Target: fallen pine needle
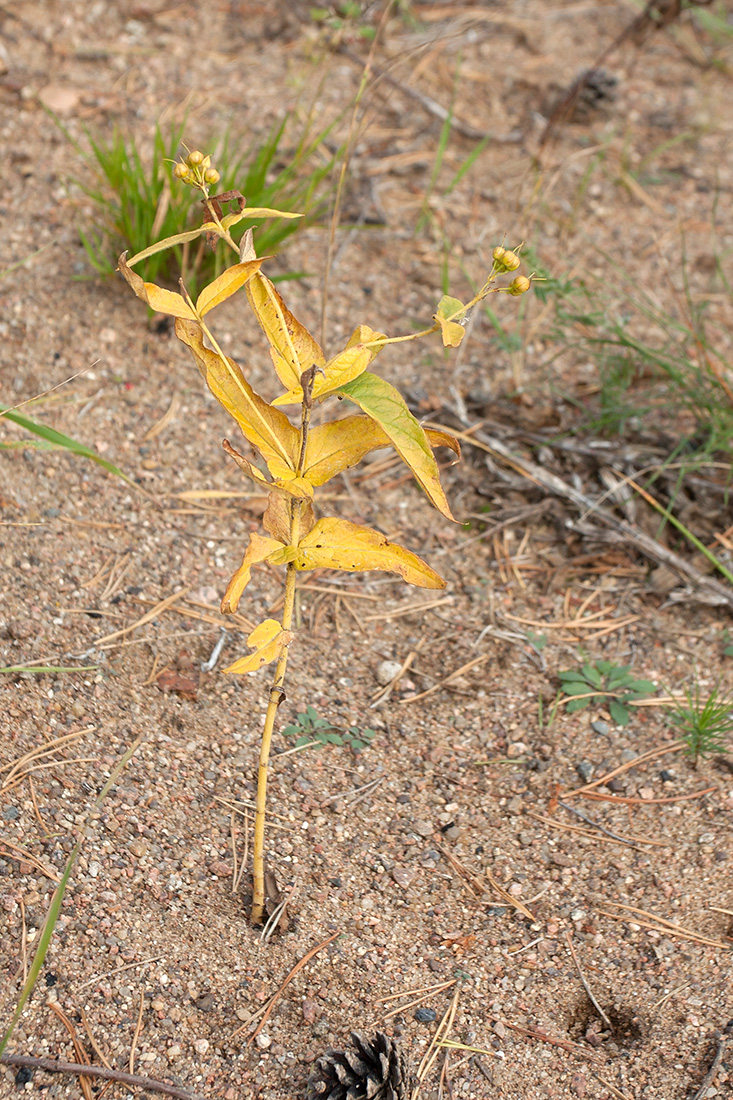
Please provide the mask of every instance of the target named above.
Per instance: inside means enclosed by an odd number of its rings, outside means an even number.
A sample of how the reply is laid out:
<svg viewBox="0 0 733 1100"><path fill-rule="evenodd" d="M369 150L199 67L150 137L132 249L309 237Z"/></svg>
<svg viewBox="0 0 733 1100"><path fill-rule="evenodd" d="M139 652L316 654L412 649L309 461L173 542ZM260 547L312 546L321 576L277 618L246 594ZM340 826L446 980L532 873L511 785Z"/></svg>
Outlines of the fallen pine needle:
<svg viewBox="0 0 733 1100"><path fill-rule="evenodd" d="M651 761L669 753L682 751L685 747L685 743L680 740L671 745L651 750L621 765L609 772L587 784L574 790L562 793L559 797L564 800L578 796L605 784L611 779L631 769Z"/></svg>
<svg viewBox="0 0 733 1100"><path fill-rule="evenodd" d="M336 931L324 941L314 947L305 954L292 969L276 992L270 999L260 1022L249 1038L250 1042L254 1040L264 1026L275 1005L292 979L314 956L340 935L340 931ZM244 1029L240 1028L232 1034L232 1038Z"/></svg>
<svg viewBox="0 0 733 1100"><path fill-rule="evenodd" d="M402 705L420 700L440 690L465 673L483 663L490 658L491 654L485 654L476 658L460 667L444 679L423 692L405 697L399 701L399 705Z"/></svg>
<svg viewBox="0 0 733 1100"><path fill-rule="evenodd" d="M733 948L733 943L727 944L701 935L640 908L613 901L605 902L625 911L621 914L610 913L603 910L596 911L615 920L626 920L667 935L678 936L705 945L712 946L726 950ZM624 915L627 913L634 914L631 916ZM650 918L645 920L638 918Z"/></svg>

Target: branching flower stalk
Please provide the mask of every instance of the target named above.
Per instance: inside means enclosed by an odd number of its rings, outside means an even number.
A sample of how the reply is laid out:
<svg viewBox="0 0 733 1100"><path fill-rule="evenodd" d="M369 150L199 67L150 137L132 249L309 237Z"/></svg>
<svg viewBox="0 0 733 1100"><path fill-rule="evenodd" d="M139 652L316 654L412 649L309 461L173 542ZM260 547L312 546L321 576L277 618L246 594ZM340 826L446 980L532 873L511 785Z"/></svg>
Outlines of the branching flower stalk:
<svg viewBox="0 0 733 1100"><path fill-rule="evenodd" d="M195 150L173 169L173 177L200 190L205 221L196 229L158 241L131 258L119 257L119 269L134 292L154 310L176 317L175 334L187 346L212 393L237 422L247 443L265 463L269 477L224 439L224 450L269 499L262 521L267 536L252 533L241 564L230 581L221 604L222 613L235 613L254 566L264 563L286 567L282 620L266 619L247 638L252 652L223 671L245 675L273 662L275 667L264 724L259 760L254 839L252 922L261 925L265 915L265 837L267 782L271 744L278 708L285 697L284 687L292 630L297 576L300 571L326 568L350 571L384 570L399 574L409 584L431 589L444 588L445 582L428 564L406 548L391 543L381 532L335 517L316 518L313 506L316 489L378 447L392 445L415 476L431 503L448 519L453 519L432 449L444 445L460 456L459 442L446 432L421 427L397 389L368 369L383 347L440 333L444 347L457 347L463 338L468 311L490 293L525 294L533 276L515 275L509 285L495 286L498 276L515 273L521 262L518 252L496 247L487 281L468 304L448 296L441 297L430 326L414 334L393 337L358 324L346 346L328 361L311 333L290 313L271 281L263 275L249 230L238 247L229 230L244 218L299 216L265 208L248 208L240 191L209 195L220 178L209 157ZM239 365L225 355L205 319L208 312L242 289L268 341L274 370L285 392L269 403L253 391ZM222 240L238 258L193 300L181 283L179 294L145 281L132 268L150 255L203 236L213 249ZM361 412L311 426L312 405L332 397L349 399ZM300 424L296 427L280 407L284 405L300 405ZM224 215L224 203L235 207Z"/></svg>

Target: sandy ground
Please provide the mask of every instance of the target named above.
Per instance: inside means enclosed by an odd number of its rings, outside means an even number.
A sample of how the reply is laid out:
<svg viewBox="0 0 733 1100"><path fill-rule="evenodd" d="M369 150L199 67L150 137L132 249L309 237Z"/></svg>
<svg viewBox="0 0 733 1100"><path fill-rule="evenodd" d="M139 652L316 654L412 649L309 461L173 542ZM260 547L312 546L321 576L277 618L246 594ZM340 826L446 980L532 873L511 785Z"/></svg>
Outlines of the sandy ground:
<svg viewBox="0 0 733 1100"><path fill-rule="evenodd" d="M144 308L119 280L91 280L76 226L89 212L72 181L80 162L40 104L56 109L74 137L122 124L146 147L157 118L187 111L192 146L223 130L261 136L287 108L330 122L356 96L361 68L335 46L366 58L357 23L324 31L304 4L27 2L0 8L3 198L0 208L0 403L14 406L75 377L32 408L33 416L86 443L125 471L146 494L67 452L17 448L0 453L0 666L36 661L97 667L80 673L2 675L0 726L0 953L6 1026L58 879L82 825L87 831L41 976L8 1052L77 1061L69 1027L91 1061L167 1081L212 1100L301 1097L312 1060L356 1029L398 1034L416 1067L455 997L452 1039L474 1049L441 1054L422 1085L423 1097L690 1100L704 1079L732 1010L731 967L733 776L722 754L690 766L660 705L636 709L624 729L599 704L573 715L554 705L558 671L600 658L627 665L665 692L730 683L729 610L684 594L678 573L666 584L637 546L572 527L578 512L470 442L444 479L462 529L438 518L411 480L382 454L333 486L329 508L381 529L424 556L449 582L444 593L415 592L385 574L306 576L282 722L309 706L338 725L371 726L378 735L361 755L339 747L285 754L293 742L275 735L267 854L281 888L291 890L287 924L265 944L246 918L247 873L232 887L249 830L268 674L225 678L219 670L244 651L247 631L278 606L281 576L259 570L234 621L221 618L217 604L264 507L261 497L201 497L248 489L219 447L231 427L168 328L147 325ZM386 20L374 62L392 75L369 91L349 178L330 287L327 346L331 349L360 322L396 335L430 323L446 268L454 295L483 279L494 243L526 240L555 280L586 279L607 309L633 312L624 272L665 311L684 318L684 268L694 302L706 301L721 358L730 360L730 302L715 266L731 257L730 40L687 22L614 50L603 63L618 80L616 97L559 126L537 162L539 136L560 91L622 31L637 10L628 5L514 0L514 4L409 4ZM378 362L423 417L482 428L600 497L599 460L551 450L598 392L595 364L574 323L555 332L553 305L499 300L501 335L478 313L460 355L444 356L436 343L394 348ZM267 270L315 273L283 286L291 310L317 328L326 229L304 229ZM267 398L276 395L263 342L233 301L217 311L216 333ZM649 418L632 439L609 436L607 467L663 450L684 422ZM454 110L459 123L496 137L449 191L477 140L453 131L433 187L441 122L408 89ZM85 1096L76 1078L37 1071L25 1085L7 1065L0 1072L1 1095ZM728 497L699 487L695 529L709 542L732 527ZM160 691L159 673L194 669L199 683L186 694ZM258 1014L300 959L324 944L290 981L255 1040ZM135 739L141 745L96 813L93 799ZM381 664L411 662L391 694L379 699ZM704 1096L727 1096L733 1071L728 1052ZM589 798L567 793L622 767ZM201 673L225 626L227 640L215 670ZM25 438L14 425L1 427L3 440ZM334 142L347 136L349 114L337 124ZM657 531L652 512L634 520ZM681 541L666 544L693 562Z"/></svg>

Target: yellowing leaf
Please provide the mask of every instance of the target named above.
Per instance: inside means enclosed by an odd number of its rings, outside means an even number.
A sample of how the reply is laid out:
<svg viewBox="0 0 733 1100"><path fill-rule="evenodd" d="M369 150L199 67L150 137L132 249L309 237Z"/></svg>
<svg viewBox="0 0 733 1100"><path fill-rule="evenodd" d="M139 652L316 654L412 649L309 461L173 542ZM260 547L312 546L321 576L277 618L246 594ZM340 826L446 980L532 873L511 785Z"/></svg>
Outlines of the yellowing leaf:
<svg viewBox="0 0 733 1100"><path fill-rule="evenodd" d="M271 281L258 272L246 283L246 291L252 308L272 348L274 365L279 378L286 390L292 390L299 386L302 373L314 365L324 366L324 357L321 348L307 330L286 307Z"/></svg>
<svg viewBox="0 0 733 1100"><path fill-rule="evenodd" d="M259 268L265 257L230 266L200 293L196 303L196 310L201 317L235 293Z"/></svg>
<svg viewBox="0 0 733 1100"><path fill-rule="evenodd" d="M244 674L255 671L261 667L278 659L284 649L290 642L293 636L291 631L283 631L279 622L273 619L267 619L257 627L248 637L247 644L256 651L247 657L239 659L222 671L226 673Z"/></svg>
<svg viewBox="0 0 733 1100"><path fill-rule="evenodd" d="M151 256L168 248L189 242L204 234L213 233L221 234L218 228L214 222L207 222L192 230L180 233L161 240L149 246L126 261L130 267Z"/></svg>
<svg viewBox="0 0 733 1100"><path fill-rule="evenodd" d="M119 257L118 266L120 271L136 295L155 311L173 316L177 318L195 319L195 313L181 295L158 286L149 282L144 282L142 278L129 267L123 254Z"/></svg>
<svg viewBox="0 0 733 1100"><path fill-rule="evenodd" d="M299 452L299 434L282 411L273 408L252 390L235 361L229 358L224 361L217 353L205 347L202 328L198 323L178 319L176 323L176 334L191 350L202 374L215 397L237 421L247 441L261 453L273 478L291 478L297 467Z"/></svg>
<svg viewBox="0 0 733 1100"><path fill-rule="evenodd" d="M443 296L440 301L434 319L440 325L442 340L445 347L458 347L465 335L465 329L459 322L465 314L466 307L457 299L447 296Z"/></svg>
<svg viewBox="0 0 733 1100"><path fill-rule="evenodd" d="M294 562L299 570L329 568L350 571L382 570L397 573L408 583L419 587L437 589L445 587L445 581L421 559L411 551L391 542L378 531L333 517L325 517L318 521L309 534L302 539L295 551Z"/></svg>
<svg viewBox="0 0 733 1100"><path fill-rule="evenodd" d="M225 439L222 443L223 448L234 460L242 471L261 488L273 493L281 495L287 499L310 499L313 495L313 485L305 478L293 478L287 479L279 478L272 482L268 481L258 468L251 463L243 456Z"/></svg>
<svg viewBox="0 0 733 1100"><path fill-rule="evenodd" d="M355 465L368 453L376 448L393 445L391 439L377 422L365 416L354 415L311 428L308 438L304 474L312 485L320 486L337 474ZM448 433L430 429L424 430L431 447L448 446L460 457L460 447L458 441Z"/></svg>
<svg viewBox="0 0 733 1100"><path fill-rule="evenodd" d="M438 468L425 431L407 407L400 393L385 380L369 372L365 372L356 379L339 388L339 392L359 406L367 415L378 423L417 479L436 508L449 519L453 519L440 479Z"/></svg>
<svg viewBox="0 0 733 1100"><path fill-rule="evenodd" d="M241 210L227 215L222 219L222 227L227 230L245 218L261 218L278 217L287 219L291 219L303 217L304 215L300 213L286 212L275 209L258 207L250 208L245 207Z"/></svg>
<svg viewBox="0 0 733 1100"><path fill-rule="evenodd" d="M313 399L321 398L362 374L373 360L380 349L363 346L369 342L387 337L362 324L353 333L345 349L326 363L322 373L316 373L312 393ZM273 402L276 406L303 402L303 387L299 384ZM275 366L277 372L278 365L276 361Z"/></svg>
<svg viewBox="0 0 733 1100"><path fill-rule="evenodd" d="M284 498L273 492L268 498L268 503L262 519L263 526L268 533L282 542L287 544L290 540L291 532L290 510ZM301 510L299 525L300 537L305 535L312 529L316 522L312 503L310 502L300 504Z"/></svg>
<svg viewBox="0 0 733 1100"><path fill-rule="evenodd" d="M253 533L249 535L250 540L241 565L231 579L221 603L221 614L232 614L236 612L242 594L250 579L252 566L266 560L273 553L282 548L282 542Z"/></svg>

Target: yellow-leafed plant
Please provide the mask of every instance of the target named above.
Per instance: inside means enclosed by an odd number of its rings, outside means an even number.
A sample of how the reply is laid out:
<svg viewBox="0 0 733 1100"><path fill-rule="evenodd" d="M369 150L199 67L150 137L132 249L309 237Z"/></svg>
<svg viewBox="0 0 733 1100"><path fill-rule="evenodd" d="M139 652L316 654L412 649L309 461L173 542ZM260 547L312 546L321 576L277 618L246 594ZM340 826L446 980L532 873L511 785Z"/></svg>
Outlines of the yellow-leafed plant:
<svg viewBox="0 0 733 1100"><path fill-rule="evenodd" d="M247 638L252 653L234 662L225 672L243 674L276 662L260 749L253 856L252 922L260 924L265 910L264 841L268 760L277 709L283 697L298 572L323 568L351 571L383 570L397 573L412 585L439 590L446 582L413 552L390 542L382 533L334 516L315 517L315 490L377 448L391 444L404 460L434 506L449 519L453 518L441 483L432 448L446 445L459 455L459 443L447 433L422 428L398 391L368 368L384 346L440 332L445 347L459 346L469 309L491 292L502 291L517 296L529 289L531 279L517 275L507 287L494 286L497 275L516 271L520 257L500 246L494 250L491 272L479 293L467 304L445 295L438 304L431 326L413 335L391 338L363 324L356 328L344 349L327 361L315 338L287 308L272 282L260 271L264 259L256 257L251 230L238 247L228 231L243 218L298 216L274 210L247 207L240 191L209 196L219 177L208 158L196 150L173 169L176 176L201 191L205 217L199 228L161 240L128 260L123 253L118 267L136 295L156 311L174 316L176 335L190 350L210 390L238 424L246 441L267 467L268 476L224 439L223 447L244 473L269 495L263 522L266 535L252 534L241 565L228 584L221 611L234 614L255 565L266 562L285 567L285 597L281 621L267 618ZM274 369L285 392L270 404L252 390L241 367L223 353L208 326L207 313L242 289L268 341ZM150 255L205 234L213 249L222 241L237 253L239 259L191 300L182 283L179 294L142 280L132 268ZM362 412L311 426L312 405L329 397L347 398ZM300 415L294 424L282 409L283 405L300 405ZM224 203L234 208L224 215Z"/></svg>

